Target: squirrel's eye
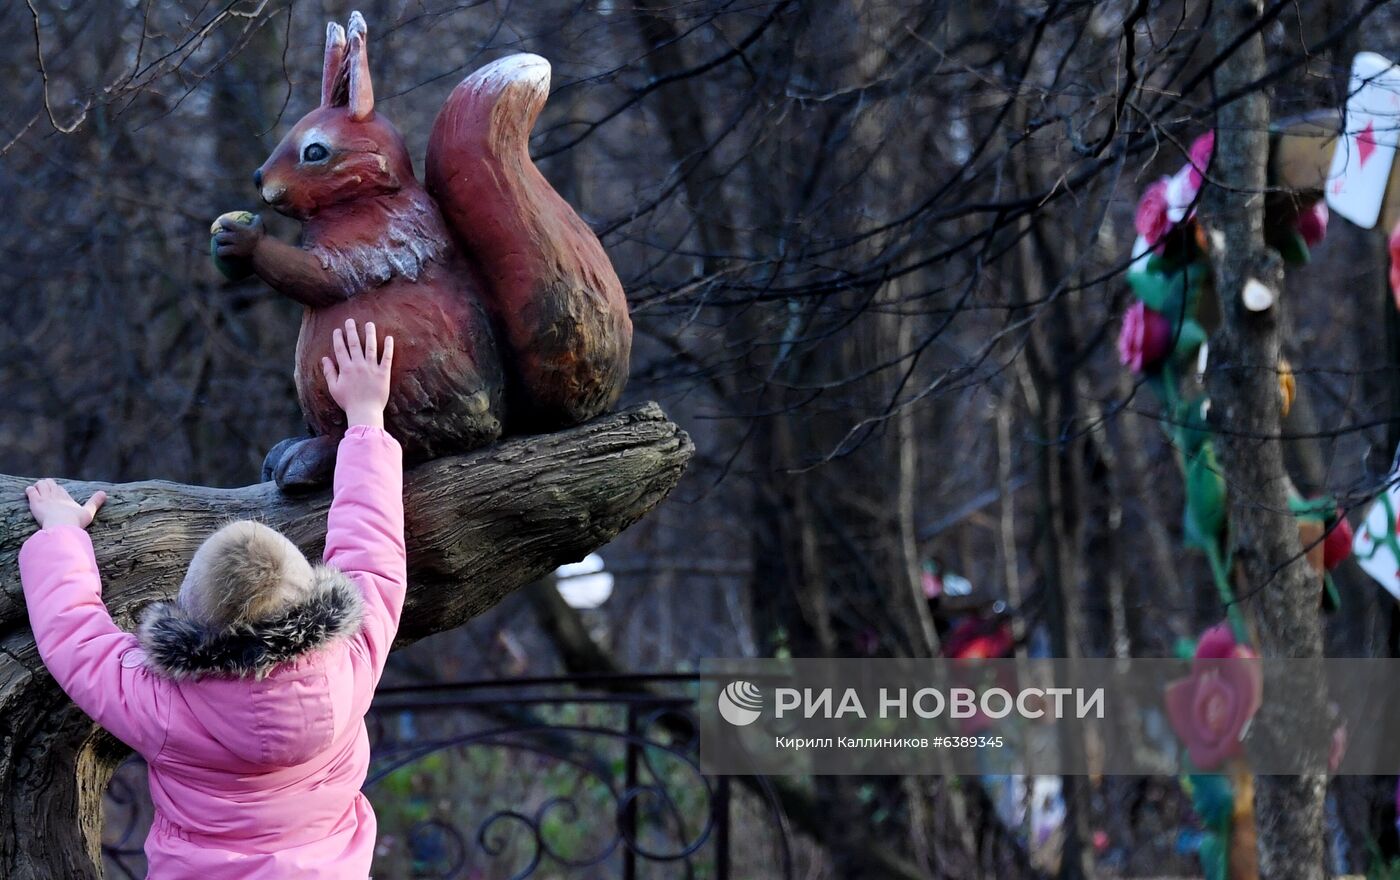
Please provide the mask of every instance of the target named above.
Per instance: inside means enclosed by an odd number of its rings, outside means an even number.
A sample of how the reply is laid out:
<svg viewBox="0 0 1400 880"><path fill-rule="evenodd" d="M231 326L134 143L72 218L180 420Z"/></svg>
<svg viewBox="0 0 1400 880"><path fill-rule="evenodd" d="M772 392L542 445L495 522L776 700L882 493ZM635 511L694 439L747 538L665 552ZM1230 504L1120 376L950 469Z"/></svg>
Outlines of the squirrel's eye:
<svg viewBox="0 0 1400 880"><path fill-rule="evenodd" d="M329 153L328 149L324 145L317 143L313 143L306 146L303 151L302 157L303 161L310 162L318 162L323 160L328 157Z"/></svg>

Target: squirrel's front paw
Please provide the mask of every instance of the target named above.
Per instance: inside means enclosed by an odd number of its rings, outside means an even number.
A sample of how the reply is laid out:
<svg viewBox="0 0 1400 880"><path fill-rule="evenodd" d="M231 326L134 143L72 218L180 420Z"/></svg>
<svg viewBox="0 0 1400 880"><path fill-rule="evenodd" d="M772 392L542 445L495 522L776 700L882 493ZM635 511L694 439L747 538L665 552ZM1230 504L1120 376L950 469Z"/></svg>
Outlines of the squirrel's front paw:
<svg viewBox="0 0 1400 880"><path fill-rule="evenodd" d="M264 233L260 217L246 211L227 212L215 220L211 227L211 255L216 268L230 281L239 281L253 274L252 255Z"/></svg>
<svg viewBox="0 0 1400 880"><path fill-rule="evenodd" d="M219 217L211 227L213 255L217 261L238 261L251 259L259 241L264 237L265 231L260 216L244 212L230 212Z"/></svg>

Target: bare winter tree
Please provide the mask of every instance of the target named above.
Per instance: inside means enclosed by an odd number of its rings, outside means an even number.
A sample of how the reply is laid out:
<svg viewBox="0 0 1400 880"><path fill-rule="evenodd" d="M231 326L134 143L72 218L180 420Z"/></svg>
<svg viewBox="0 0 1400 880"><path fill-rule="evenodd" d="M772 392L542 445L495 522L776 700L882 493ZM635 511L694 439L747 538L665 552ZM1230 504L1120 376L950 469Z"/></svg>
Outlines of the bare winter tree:
<svg viewBox="0 0 1400 880"><path fill-rule="evenodd" d="M931 657L963 616L1007 613L1023 652L1157 657L1223 616L1203 560L1181 553L1181 493L1154 399L1112 356L1137 195L1212 126L1219 139L1218 199L1208 207L1242 264L1217 266L1226 311L1211 381L1230 486L1275 487L1284 467L1302 493L1334 492L1350 508L1380 486L1400 434L1399 332L1386 289L1383 241L1337 222L1310 266L1284 279L1253 240L1250 196L1266 189L1269 121L1342 103L1353 52L1395 43L1397 12L1376 0L1302 4L1050 0L991 4L786 0L557 0L527 4L371 1L359 5L375 29L377 94L420 161L431 120L449 88L475 66L509 51L536 50L553 61L556 87L532 150L546 173L602 236L629 292L638 338L630 396L661 401L696 439L695 461L674 499L608 551L628 564L600 651L621 667L670 666L716 653ZM28 1L2 7L5 102L0 128L0 275L13 296L0 325L7 406L0 471L110 481L165 479L211 487L249 484L265 448L299 428L290 372L296 310L255 282L226 283L208 267L207 223L225 210L256 207L250 172L314 96L321 22L348 14L348 2L125 3ZM1069 781L1070 818L1060 855L1027 852L1016 812L998 811L981 786L930 779L811 785L807 829L842 876L891 876L899 867L862 858L870 845L931 876L1091 874L1094 831L1107 839L1098 856L1118 871L1192 871L1191 861L1152 842L1188 812L1171 781ZM1260 554L1246 566L1248 613L1279 624L1271 654L1392 654L1400 620L1354 570L1338 570L1344 606L1332 619L1307 618L1296 601L1307 588L1278 498L1236 492L1237 540ZM1322 864L1321 781L1259 786L1262 864ZM1331 855L1359 870L1380 827L1378 788L1332 788L1351 848ZM1280 293L1280 314L1263 322L1230 312L1231 289L1250 270ZM1276 350L1292 362L1301 393L1288 418L1270 410ZM971 580L970 598L926 595L924 565ZM1231 349L1269 370L1218 368Z"/></svg>

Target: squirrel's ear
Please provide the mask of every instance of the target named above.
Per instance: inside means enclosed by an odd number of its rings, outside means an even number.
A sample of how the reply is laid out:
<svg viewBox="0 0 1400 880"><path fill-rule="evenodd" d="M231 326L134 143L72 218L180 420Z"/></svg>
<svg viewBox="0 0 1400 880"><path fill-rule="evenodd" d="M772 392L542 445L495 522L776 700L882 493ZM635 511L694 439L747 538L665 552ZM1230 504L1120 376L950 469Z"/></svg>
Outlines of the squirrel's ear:
<svg viewBox="0 0 1400 880"><path fill-rule="evenodd" d="M348 55L348 104L351 120L356 121L364 121L373 114L374 98L367 54L366 25L363 16L357 11L350 16L348 31L349 42Z"/></svg>
<svg viewBox="0 0 1400 880"><path fill-rule="evenodd" d="M343 99L344 94L342 78L345 72L344 65L347 49L346 31L338 24L332 21L327 27L321 90L321 106L331 106L336 103L338 86Z"/></svg>

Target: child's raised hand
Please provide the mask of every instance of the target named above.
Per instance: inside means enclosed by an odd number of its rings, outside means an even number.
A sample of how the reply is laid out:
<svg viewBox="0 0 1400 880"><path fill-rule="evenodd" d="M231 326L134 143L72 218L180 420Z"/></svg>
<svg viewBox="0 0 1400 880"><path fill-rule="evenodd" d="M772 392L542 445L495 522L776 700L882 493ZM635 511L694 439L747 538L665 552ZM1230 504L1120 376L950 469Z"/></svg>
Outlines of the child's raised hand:
<svg viewBox="0 0 1400 880"><path fill-rule="evenodd" d="M51 479L44 479L25 489L32 515L41 527L64 525L75 525L81 528L87 528L106 499L106 493L100 489L94 493L85 504L79 505L64 488Z"/></svg>
<svg viewBox="0 0 1400 880"><path fill-rule="evenodd" d="M385 336L382 357L378 350L375 325L371 322L366 324L364 343L362 347L354 319L347 319L344 330L336 329L333 334L333 346L336 362L327 357L322 357L322 366L332 398L346 413L349 425L368 425L383 428L383 410L388 401L393 350L393 337Z"/></svg>

